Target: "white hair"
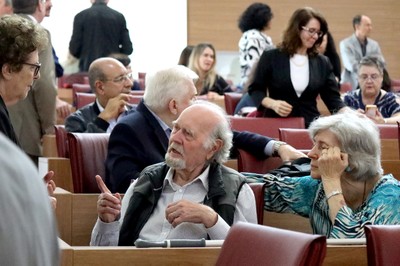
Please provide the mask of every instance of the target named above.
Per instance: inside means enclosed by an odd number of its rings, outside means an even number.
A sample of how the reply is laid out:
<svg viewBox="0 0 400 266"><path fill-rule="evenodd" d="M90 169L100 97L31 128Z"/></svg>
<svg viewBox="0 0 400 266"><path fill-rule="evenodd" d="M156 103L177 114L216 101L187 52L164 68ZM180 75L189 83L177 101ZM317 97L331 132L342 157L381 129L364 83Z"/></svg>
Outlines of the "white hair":
<svg viewBox="0 0 400 266"><path fill-rule="evenodd" d="M144 101L149 108L153 111L160 111L164 109L172 99L180 100L185 97L191 88L190 84L194 82L194 80L198 79L198 75L188 68L181 65L177 65L172 67L158 71L153 74L150 73L146 75L146 82L145 80L146 87L145 92L143 97Z"/></svg>

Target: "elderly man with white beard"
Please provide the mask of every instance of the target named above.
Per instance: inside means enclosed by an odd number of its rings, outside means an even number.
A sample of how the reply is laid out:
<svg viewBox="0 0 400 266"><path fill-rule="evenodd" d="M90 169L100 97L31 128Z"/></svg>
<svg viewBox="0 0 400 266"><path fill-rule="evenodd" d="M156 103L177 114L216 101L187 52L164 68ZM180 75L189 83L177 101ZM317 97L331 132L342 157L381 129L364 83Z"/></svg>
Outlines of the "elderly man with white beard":
<svg viewBox="0 0 400 266"><path fill-rule="evenodd" d="M140 175L130 186L121 203L121 197L119 193L112 194L103 182L100 176L95 177L102 192L97 202L98 219L92 233L91 245L133 245L137 239L156 241L161 241L169 239L224 239L231 225L239 221L257 223L256 206L253 192L241 174L222 165L228 158L230 149L232 145L232 132L225 113L220 107L208 102L196 102L181 113L177 120L173 121L173 128L169 141L169 145L164 162L152 165L144 169Z"/></svg>

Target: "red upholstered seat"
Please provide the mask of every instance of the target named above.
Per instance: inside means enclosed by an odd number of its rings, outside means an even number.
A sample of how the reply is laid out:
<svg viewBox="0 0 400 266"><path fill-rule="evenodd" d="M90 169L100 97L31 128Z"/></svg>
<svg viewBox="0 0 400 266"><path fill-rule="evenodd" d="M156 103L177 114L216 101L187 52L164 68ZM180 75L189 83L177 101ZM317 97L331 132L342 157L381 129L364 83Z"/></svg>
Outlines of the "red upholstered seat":
<svg viewBox="0 0 400 266"><path fill-rule="evenodd" d="M305 128L304 118L302 117L275 118L263 117L230 117L232 130L243 131L248 131L256 133L273 138L279 139L279 128Z"/></svg>
<svg viewBox="0 0 400 266"><path fill-rule="evenodd" d="M238 171L241 172L247 172L264 174L273 169L275 169L282 165L283 162L282 162L281 158L277 157L269 157L265 159L261 159L257 158L248 152L240 149L237 150L239 151L237 160L238 164Z"/></svg>
<svg viewBox="0 0 400 266"><path fill-rule="evenodd" d="M84 84L74 83L73 85L72 83L72 88L73 102L73 106L74 106L78 109L79 109L77 101L77 94L80 93L84 93L93 94L89 84Z"/></svg>
<svg viewBox="0 0 400 266"><path fill-rule="evenodd" d="M281 140L289 144L295 148L300 150L307 151L311 150L313 146L313 142L310 137L307 129L302 129L284 128L280 128L279 130L280 140Z"/></svg>
<svg viewBox="0 0 400 266"><path fill-rule="evenodd" d="M400 225L365 225L365 231L367 246L368 266L375 266L399 265L400 259Z"/></svg>
<svg viewBox="0 0 400 266"><path fill-rule="evenodd" d="M258 224L262 225L263 224L264 214L264 199L265 183L249 183L250 186L253 191L255 198L256 204L257 216Z"/></svg>
<svg viewBox="0 0 400 266"><path fill-rule="evenodd" d="M96 95L92 93L87 93L79 92L75 94L76 101L74 102L76 103L75 105L77 109L79 109L86 105L94 102L96 98Z"/></svg>
<svg viewBox="0 0 400 266"><path fill-rule="evenodd" d="M397 139L398 137L398 128L396 124L377 124L378 127L380 132L380 138L383 139Z"/></svg>
<svg viewBox="0 0 400 266"><path fill-rule="evenodd" d="M345 83L341 83L340 86L340 93L344 93L348 92L352 90L351 83L347 82L343 82Z"/></svg>
<svg viewBox="0 0 400 266"><path fill-rule="evenodd" d="M70 160L74 189L74 193L100 193L95 178L97 174L105 178L105 161L107 153L109 137L110 134L106 133L68 133L68 141L70 153Z"/></svg>
<svg viewBox="0 0 400 266"><path fill-rule="evenodd" d="M240 265L263 265L267 266L286 265L312 266L317 265L321 266L326 254L326 236L308 234L255 224L239 222L231 227L227 237L224 242L219 256L216 265L227 265L231 266Z"/></svg>
<svg viewBox="0 0 400 266"><path fill-rule="evenodd" d="M58 157L69 158L69 150L67 136L67 132L64 125L56 125L54 126L55 130L55 134L57 150Z"/></svg>
<svg viewBox="0 0 400 266"><path fill-rule="evenodd" d="M79 83L80 84L89 84L88 73L86 72L77 72L79 73L66 74L59 78L58 79L58 87L61 88L72 88L73 84Z"/></svg>
<svg viewBox="0 0 400 266"><path fill-rule="evenodd" d="M239 102L242 96L242 93L229 92L224 94L224 100L226 112L229 115L234 115L234 113L236 106Z"/></svg>

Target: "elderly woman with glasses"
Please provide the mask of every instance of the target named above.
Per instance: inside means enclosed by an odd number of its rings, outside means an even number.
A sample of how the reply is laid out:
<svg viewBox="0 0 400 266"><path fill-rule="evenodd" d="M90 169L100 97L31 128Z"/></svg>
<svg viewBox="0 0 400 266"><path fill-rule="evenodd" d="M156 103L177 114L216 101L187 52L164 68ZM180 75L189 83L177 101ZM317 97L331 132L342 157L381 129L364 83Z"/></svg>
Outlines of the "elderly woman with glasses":
<svg viewBox="0 0 400 266"><path fill-rule="evenodd" d="M312 122L309 128L310 136L314 142L314 146L307 156L311 159L311 170L310 175L296 178L275 176L271 174L262 175L246 174L249 182L266 182L264 210L285 213L294 213L309 218L313 233L324 235L330 238L365 238L364 225L369 224L381 225L386 224L400 224L400 182L390 174L383 175L381 164L381 155L379 131L375 123L366 117L350 111L345 113L322 117Z"/></svg>
<svg viewBox="0 0 400 266"><path fill-rule="evenodd" d="M367 56L360 61L358 71L358 80L360 88L354 91L347 93L344 97L344 101L346 105L357 110L359 112L365 114L376 123L380 124L389 123L396 124L397 121L400 121L400 106L396 99L396 95L391 92L387 92L382 89L384 66L382 62L376 57Z"/></svg>
<svg viewBox="0 0 400 266"><path fill-rule="evenodd" d="M15 15L6 15L0 18L0 65L1 69L0 78L0 131L15 143L19 145L15 132L11 123L7 107L8 107L26 98L29 91L32 87L32 83L40 77L40 73L39 53L46 43L47 37L45 31L33 23L25 19Z"/></svg>
<svg viewBox="0 0 400 266"><path fill-rule="evenodd" d="M320 114L317 108L317 97L319 94L331 113L337 112L346 107L340 97L339 90L329 59L323 56L319 55L317 49L328 29L326 21L321 14L309 7L305 7L295 11L290 19L287 27L284 32L282 41L277 48L263 52L256 69L253 81L249 85L249 94L258 108L259 115L271 117L304 117L307 127Z"/></svg>

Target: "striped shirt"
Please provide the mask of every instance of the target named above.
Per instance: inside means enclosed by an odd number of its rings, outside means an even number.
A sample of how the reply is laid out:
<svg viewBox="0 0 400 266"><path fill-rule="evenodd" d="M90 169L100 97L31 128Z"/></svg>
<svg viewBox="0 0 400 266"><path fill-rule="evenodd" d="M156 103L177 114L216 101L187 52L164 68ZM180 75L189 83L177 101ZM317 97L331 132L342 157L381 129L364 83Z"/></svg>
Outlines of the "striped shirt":
<svg viewBox="0 0 400 266"><path fill-rule="evenodd" d="M381 92L378 96L374 104L376 105L380 113L382 114L383 118L389 118L396 113L400 112L400 106L396 100L396 95L391 92L387 92L380 98ZM365 107L362 101L361 91L362 90L358 89L353 91L348 92L344 97L344 102L346 105L355 109L360 109L365 110Z"/></svg>
<svg viewBox="0 0 400 266"><path fill-rule="evenodd" d="M391 174L383 176L377 183L361 206L354 210L346 206L341 207L337 215L334 224L332 224L329 215L329 208L323 188L321 180L311 178L311 176L306 176L297 178L289 177L279 177L269 174L261 175L245 173L248 182L266 182L266 187L264 199L265 203L265 210L284 213L293 213L304 217L309 218L313 233L327 236L329 238L360 238L365 237L364 230L364 225L369 224L400 224L400 182L394 178Z"/></svg>

